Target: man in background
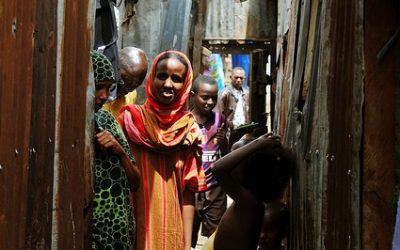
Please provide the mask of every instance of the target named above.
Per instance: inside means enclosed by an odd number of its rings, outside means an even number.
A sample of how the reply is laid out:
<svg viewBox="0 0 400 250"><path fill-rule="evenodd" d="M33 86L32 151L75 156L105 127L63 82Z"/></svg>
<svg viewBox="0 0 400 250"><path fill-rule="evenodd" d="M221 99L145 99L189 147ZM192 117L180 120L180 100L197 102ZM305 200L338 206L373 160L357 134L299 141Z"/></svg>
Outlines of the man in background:
<svg viewBox="0 0 400 250"><path fill-rule="evenodd" d="M227 135L229 143L229 147L240 138L243 134L239 134L234 130L241 126L249 123L249 105L248 98L249 94L248 90L243 88L243 84L245 77L245 72L243 68L239 67L235 67L232 71L231 80L231 86L226 86L222 93L220 94L218 102L218 110L227 118L228 133Z"/></svg>

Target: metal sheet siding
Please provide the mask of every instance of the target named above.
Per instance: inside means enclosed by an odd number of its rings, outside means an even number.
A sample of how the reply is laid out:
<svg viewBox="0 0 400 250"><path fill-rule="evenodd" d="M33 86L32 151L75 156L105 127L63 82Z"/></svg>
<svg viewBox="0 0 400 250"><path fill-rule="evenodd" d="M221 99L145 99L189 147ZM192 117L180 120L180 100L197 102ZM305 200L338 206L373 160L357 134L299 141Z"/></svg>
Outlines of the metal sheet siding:
<svg viewBox="0 0 400 250"><path fill-rule="evenodd" d="M0 100L0 215L0 249L23 249L26 229L25 219L27 208L27 190L29 167L29 143L31 130L30 123L31 117L32 85L33 69L32 64L34 51L32 34L34 30L35 10L36 1L29 2L30 8L25 7L23 1L1 1L0 6Z"/></svg>
<svg viewBox="0 0 400 250"><path fill-rule="evenodd" d="M91 192L91 169L92 165L91 142L92 127L90 121L93 114L92 101L94 90L89 87L89 70L90 60L89 53L91 41L94 1L60 1L40 0L25 2L19 0L0 3L0 177L0 249L87 249L88 230L87 215ZM59 193L54 194L54 184L59 188ZM59 173L56 179L52 178Z"/></svg>
<svg viewBox="0 0 400 250"><path fill-rule="evenodd" d="M279 58L277 110L277 130L284 135L285 142L297 152L299 165L291 185L291 228L290 249L390 249L391 245L393 218L394 182L395 158L395 137L396 81L396 54L393 46L381 61L377 62L378 52L394 33L398 24L396 17L399 7L398 3L355 0L330 2L320 1L317 8L315 1L302 1L292 0L288 38L278 37ZM286 18L286 13L277 13L280 18ZM282 24L288 20L278 20Z"/></svg>
<svg viewBox="0 0 400 250"><path fill-rule="evenodd" d="M275 38L276 30L276 11L277 5L276 1L254 0L242 2L239 2L231 0L226 0L212 1L212 0L207 3L209 4L206 24L205 39L216 40L253 39L268 39Z"/></svg>

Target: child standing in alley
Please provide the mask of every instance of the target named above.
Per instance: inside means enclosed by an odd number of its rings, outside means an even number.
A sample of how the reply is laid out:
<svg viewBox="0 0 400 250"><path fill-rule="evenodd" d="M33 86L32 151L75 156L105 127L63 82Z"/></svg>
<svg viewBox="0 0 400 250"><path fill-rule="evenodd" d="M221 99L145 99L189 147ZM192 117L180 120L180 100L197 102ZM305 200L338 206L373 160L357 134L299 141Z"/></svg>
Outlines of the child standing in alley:
<svg viewBox="0 0 400 250"><path fill-rule="evenodd" d="M196 194L196 211L192 236L192 248L196 248L198 232L201 224L201 235L209 238L215 230L225 211L227 206L227 199L226 194L219 185L210 168L214 162L227 152L227 141L225 133L226 130L225 125L226 124L225 117L220 113L212 111L217 104L218 94L218 86L216 81L212 77L200 75L194 80L191 91L191 98L193 106L191 111L202 132L202 166L205 172L206 177L207 191Z"/></svg>
<svg viewBox="0 0 400 250"><path fill-rule="evenodd" d="M219 183L226 193L233 199L233 203L226 211L221 220L215 233L205 245L203 249L214 249L218 250L227 249L253 250L257 248L264 215L264 203L276 201L280 200L294 170L296 164L294 155L288 150L281 146L280 137L270 134L266 134L231 152L214 163L212 169Z"/></svg>

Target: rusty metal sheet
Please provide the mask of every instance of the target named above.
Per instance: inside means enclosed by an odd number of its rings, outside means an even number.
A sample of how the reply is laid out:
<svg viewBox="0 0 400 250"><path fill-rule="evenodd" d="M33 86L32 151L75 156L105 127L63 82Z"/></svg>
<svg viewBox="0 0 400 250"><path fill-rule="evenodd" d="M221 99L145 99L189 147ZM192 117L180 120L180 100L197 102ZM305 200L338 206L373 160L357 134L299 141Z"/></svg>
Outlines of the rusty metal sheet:
<svg viewBox="0 0 400 250"><path fill-rule="evenodd" d="M57 230L53 234L53 241L56 241L56 246L61 249L88 249L88 224L84 222L90 214L85 213L89 194L91 189L88 174L90 175L93 164L93 158L90 158L88 147L92 142L90 136L90 128L87 120L87 116L92 120L94 108L88 109L87 104L88 100L87 93L89 85L88 79L90 60L89 54L92 34L90 22L94 16L90 16L94 7L93 1L64 1L64 17L62 34L63 40L60 46L61 54L59 60L60 64L59 101L57 108L56 122L57 126L56 133L57 160L55 166L57 173L57 192L55 198L55 217Z"/></svg>
<svg viewBox="0 0 400 250"><path fill-rule="evenodd" d="M33 46L32 35L34 30L35 8L36 0L28 3L19 0L10 2L2 1L0 5L0 118L0 240L0 249L24 249L26 227L25 222L27 206L27 191L29 164L29 141L31 130L30 124L32 89L32 74Z"/></svg>
<svg viewBox="0 0 400 250"><path fill-rule="evenodd" d="M50 249L51 245L52 206L53 192L54 149L55 119L56 60L57 54L57 2L46 0L37 0L34 41L32 95L31 110L31 125L30 147L28 193L26 218L29 218L26 223L27 227L26 232L26 244L25 248L30 249L38 248L41 249Z"/></svg>
<svg viewBox="0 0 400 250"><path fill-rule="evenodd" d="M207 16L205 38L207 40L232 40L251 39L255 40L260 39L270 39L276 37L276 13L277 5L276 1L268 0L256 0L241 2L229 0L221 0L219 1L209 1L208 13Z"/></svg>
<svg viewBox="0 0 400 250"><path fill-rule="evenodd" d="M91 179L93 158L90 152L92 123L88 122L87 117L92 121L93 105L88 106L95 90L88 92L89 54L92 32L90 28L94 15L88 2L71 2L39 0L26 3L19 1L4 2L0 4L0 98L0 249L88 249L88 223L85 209L91 200L92 186ZM53 191L54 183L59 192L54 195ZM54 174L59 172L58 178L53 180ZM53 237L55 232L63 237ZM59 19L63 20L58 30ZM53 220L53 208L56 215Z"/></svg>

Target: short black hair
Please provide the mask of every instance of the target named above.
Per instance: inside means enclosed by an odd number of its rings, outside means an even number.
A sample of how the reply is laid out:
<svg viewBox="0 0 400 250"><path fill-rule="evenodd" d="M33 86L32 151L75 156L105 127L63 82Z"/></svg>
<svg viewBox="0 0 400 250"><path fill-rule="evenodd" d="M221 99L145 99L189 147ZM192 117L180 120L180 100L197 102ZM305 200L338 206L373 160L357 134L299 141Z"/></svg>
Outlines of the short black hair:
<svg viewBox="0 0 400 250"><path fill-rule="evenodd" d="M195 80L193 81L191 89L192 92L197 93L199 89L200 84L202 83L206 83L210 85L217 85L217 83L215 79L209 76L204 75L200 74L201 75L197 76Z"/></svg>
<svg viewBox="0 0 400 250"><path fill-rule="evenodd" d="M288 149L282 146L277 157L270 149L261 149L255 152L247 158L246 162L242 168L242 172L244 176L242 185L249 190L258 198L264 202L272 202L280 199L288 183L296 168L296 156Z"/></svg>

